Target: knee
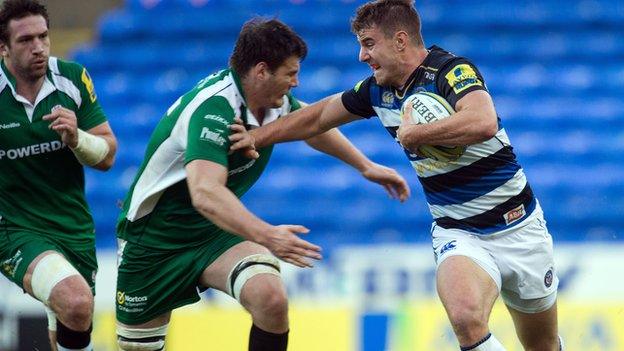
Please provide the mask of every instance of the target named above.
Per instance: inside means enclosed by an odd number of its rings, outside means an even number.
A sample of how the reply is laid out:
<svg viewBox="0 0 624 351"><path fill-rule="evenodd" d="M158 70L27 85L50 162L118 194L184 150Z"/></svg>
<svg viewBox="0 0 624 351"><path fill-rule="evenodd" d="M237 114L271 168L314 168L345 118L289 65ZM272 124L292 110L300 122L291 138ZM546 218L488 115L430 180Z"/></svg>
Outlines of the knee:
<svg viewBox="0 0 624 351"><path fill-rule="evenodd" d="M91 323L93 311L93 305L94 301L93 296L90 290L88 290L66 296L61 309L57 313L60 319L68 328L79 331L83 331L88 329Z"/></svg>
<svg viewBox="0 0 624 351"><path fill-rule="evenodd" d="M253 287L250 286L250 291L245 291L241 297L241 302L250 312L253 316L261 316L265 318L269 317L273 319L286 320L288 312L288 303L286 293L283 287L279 284L272 284L269 282L263 282ZM262 279L260 275L258 278Z"/></svg>
<svg viewBox="0 0 624 351"><path fill-rule="evenodd" d="M487 323L487 317L480 306L470 303L462 304L449 308L447 306L447 311L449 319L456 333L469 339L479 338L483 337L483 332L488 330Z"/></svg>
<svg viewBox="0 0 624 351"><path fill-rule="evenodd" d="M288 311L288 304L287 297L285 293L282 289L270 289L267 293L263 294L265 298L261 306L265 314L270 315L280 316L280 320L286 318Z"/></svg>

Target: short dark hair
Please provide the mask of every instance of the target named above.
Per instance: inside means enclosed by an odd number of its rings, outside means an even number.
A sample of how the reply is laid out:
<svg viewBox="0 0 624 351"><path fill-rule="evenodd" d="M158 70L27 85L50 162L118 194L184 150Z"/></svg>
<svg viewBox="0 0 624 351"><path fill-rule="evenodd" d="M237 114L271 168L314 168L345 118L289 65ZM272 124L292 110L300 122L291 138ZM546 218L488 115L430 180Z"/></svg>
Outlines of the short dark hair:
<svg viewBox="0 0 624 351"><path fill-rule="evenodd" d="M376 26L379 27L386 37L391 37L398 31L402 30L407 32L415 40L414 44L421 46L424 44L421 32L421 23L419 15L414 6L412 0L377 0L366 3L357 8L356 15L352 20L351 27L353 33L357 35L361 31L365 29L369 29Z"/></svg>
<svg viewBox="0 0 624 351"><path fill-rule="evenodd" d="M47 10L45 6L41 4L36 0L5 0L0 9L0 42L4 43L8 45L10 40L9 23L12 20L17 20L32 15L41 15L46 20L46 24L49 28L49 18Z"/></svg>
<svg viewBox="0 0 624 351"><path fill-rule="evenodd" d="M244 24L238 37L232 54L229 61L232 68L242 77L246 75L252 67L261 62L266 62L269 69L273 72L289 58L295 56L303 60L307 54L307 46L301 37L285 24L277 19L268 19L255 17Z"/></svg>

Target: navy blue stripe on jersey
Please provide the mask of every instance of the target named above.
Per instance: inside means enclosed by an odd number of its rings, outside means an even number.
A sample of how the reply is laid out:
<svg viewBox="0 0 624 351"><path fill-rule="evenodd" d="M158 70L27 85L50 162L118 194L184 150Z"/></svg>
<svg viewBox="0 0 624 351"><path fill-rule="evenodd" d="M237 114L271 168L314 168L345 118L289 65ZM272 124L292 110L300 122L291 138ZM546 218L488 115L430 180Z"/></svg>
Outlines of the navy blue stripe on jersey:
<svg viewBox="0 0 624 351"><path fill-rule="evenodd" d="M524 219L531 214L535 208L536 204L536 200L531 189L529 184L527 183L522 192L490 210L475 216L465 218L459 220L448 217L442 217L435 220L436 224L444 228L451 229L460 229L479 234L490 234L508 228L523 221L519 220L507 226L504 215L524 204L525 214Z"/></svg>
<svg viewBox="0 0 624 351"><path fill-rule="evenodd" d="M425 192L426 197L429 204L442 206L460 204L471 201L495 190L513 178L520 168L518 164L510 163L496 169L485 177L473 180L472 182L463 184L459 186L451 188L445 191L435 192ZM471 166L468 166L457 170L458 172Z"/></svg>
<svg viewBox="0 0 624 351"><path fill-rule="evenodd" d="M447 173L427 177L419 178L425 192L431 193L444 191L470 183L483 177L502 167L513 165L509 169L511 175L508 179L514 175L520 167L515 161L515 157L511 146L506 146L493 154L479 160L469 165Z"/></svg>

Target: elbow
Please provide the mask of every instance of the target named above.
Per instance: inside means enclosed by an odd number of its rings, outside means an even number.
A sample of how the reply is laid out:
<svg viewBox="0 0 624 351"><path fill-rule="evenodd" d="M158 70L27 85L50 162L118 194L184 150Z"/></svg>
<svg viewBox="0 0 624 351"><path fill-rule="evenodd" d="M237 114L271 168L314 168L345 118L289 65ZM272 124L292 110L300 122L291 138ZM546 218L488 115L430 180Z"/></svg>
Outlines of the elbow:
<svg viewBox="0 0 624 351"><path fill-rule="evenodd" d="M107 171L111 169L113 167L114 163L114 156L112 157L108 157L100 163L96 166L99 166L96 168L102 171Z"/></svg>
<svg viewBox="0 0 624 351"><path fill-rule="evenodd" d="M479 134L481 141L485 141L490 139L494 137L498 132L498 123L496 119L492 122L489 122L485 124L480 128L480 132Z"/></svg>
<svg viewBox="0 0 624 351"><path fill-rule="evenodd" d="M210 201L208 195L204 191L201 190L197 191L191 192L191 202L194 209L201 214L206 217L211 218L216 212L216 208L212 205L212 201Z"/></svg>
<svg viewBox="0 0 624 351"><path fill-rule="evenodd" d="M90 167L97 170L105 172L111 169L114 163L114 157L110 157L103 160L99 163L96 164Z"/></svg>
<svg viewBox="0 0 624 351"><path fill-rule="evenodd" d="M106 155L103 160L102 160L98 163L90 167L102 171L106 171L110 170L113 166L114 165L117 148L117 145L115 140L112 144L112 146L109 142L109 147Z"/></svg>

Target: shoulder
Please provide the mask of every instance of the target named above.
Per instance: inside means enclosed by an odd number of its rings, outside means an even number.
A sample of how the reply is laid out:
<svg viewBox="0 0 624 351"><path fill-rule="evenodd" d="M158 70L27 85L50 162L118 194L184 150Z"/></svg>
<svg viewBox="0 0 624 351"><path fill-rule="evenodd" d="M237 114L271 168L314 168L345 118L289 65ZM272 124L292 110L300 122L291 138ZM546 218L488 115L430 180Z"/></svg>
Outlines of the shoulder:
<svg viewBox="0 0 624 351"><path fill-rule="evenodd" d="M456 55L439 47L435 45L429 48L431 57L431 60L429 60L428 65L433 69L440 73L445 72L445 73L455 69L456 68L461 68L467 66L472 70L476 68L476 67L468 58L461 56Z"/></svg>
<svg viewBox="0 0 624 351"><path fill-rule="evenodd" d="M64 60L56 57L51 56L48 61L49 67L53 74L63 76L67 78L77 78L83 75L88 75L85 68L80 64L76 62Z"/></svg>
<svg viewBox="0 0 624 351"><path fill-rule="evenodd" d="M233 77L229 74L229 70L223 70L208 76L201 80L187 93L182 98L182 104L185 108L189 108L194 111L198 109L216 109L220 112L226 112L229 114L242 104L243 99L237 88Z"/></svg>

